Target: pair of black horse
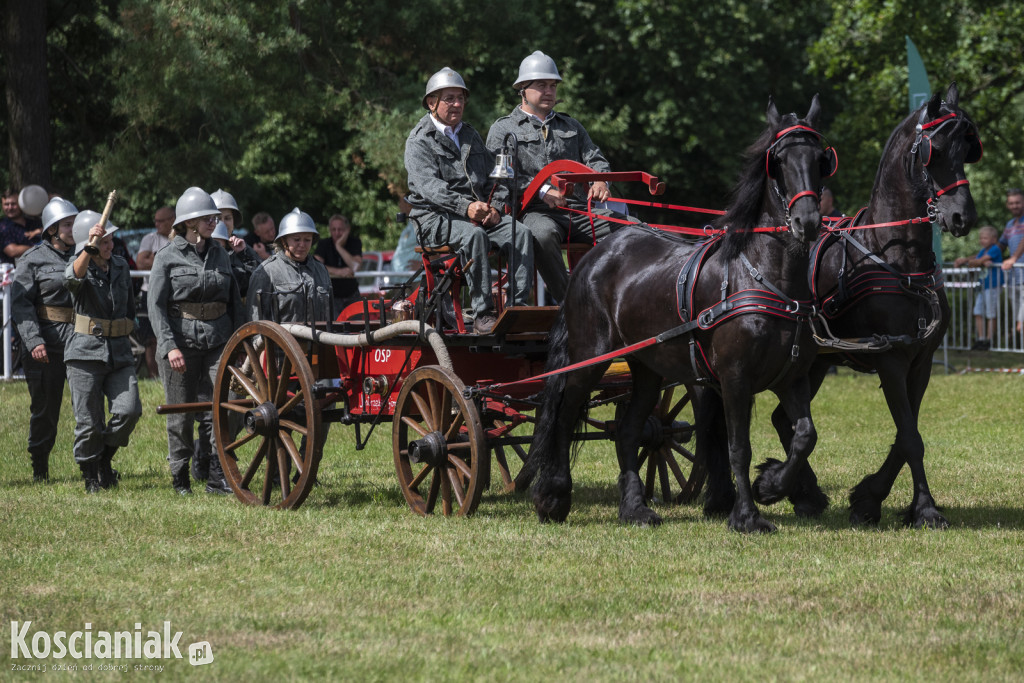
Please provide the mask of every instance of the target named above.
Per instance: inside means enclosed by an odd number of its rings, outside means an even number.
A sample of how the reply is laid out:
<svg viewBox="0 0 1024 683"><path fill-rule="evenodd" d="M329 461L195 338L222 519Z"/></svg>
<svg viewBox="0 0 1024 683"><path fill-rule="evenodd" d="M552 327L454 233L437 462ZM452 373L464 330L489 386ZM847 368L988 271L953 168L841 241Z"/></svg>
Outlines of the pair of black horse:
<svg viewBox="0 0 1024 683"><path fill-rule="evenodd" d="M662 519L647 506L637 460L642 430L665 384L680 383L694 388L698 460L704 460L709 476L704 508L707 514L728 514L729 528L745 532L771 532L776 527L761 515L755 503L770 504L789 497L798 515L819 515L829 503L807 460L817 441L809 405L833 362L877 373L898 431L881 469L863 479L850 493L852 523L879 523L881 507L904 463L910 465L914 492L905 522L916 527L946 527L927 484L918 415L931 370L932 357L948 325L949 310L932 246L932 224L964 237L978 219L963 168L982 154L976 126L961 108L955 83L942 98L937 95L896 127L886 144L869 203L853 222L872 229L821 232L819 193L824 177L835 171L835 152L821 144L817 96L805 117L779 115L773 102L768 105L766 130L748 150L743 174L726 213L717 223L725 236L698 247L642 226L623 228L596 246L575 269L562 310L551 333L548 370L556 370L651 339L658 340L627 356L633 389L617 431L621 521L655 525ZM521 487L536 473L533 498L540 520L565 520L571 507L571 447L592 390L609 366L607 361L548 378L538 413L529 461L517 483ZM769 460L751 483L749 426L754 395L770 389L781 401L772 418L787 453L785 462ZM844 350L843 354L819 354L817 338ZM786 232L757 229L788 224Z"/></svg>

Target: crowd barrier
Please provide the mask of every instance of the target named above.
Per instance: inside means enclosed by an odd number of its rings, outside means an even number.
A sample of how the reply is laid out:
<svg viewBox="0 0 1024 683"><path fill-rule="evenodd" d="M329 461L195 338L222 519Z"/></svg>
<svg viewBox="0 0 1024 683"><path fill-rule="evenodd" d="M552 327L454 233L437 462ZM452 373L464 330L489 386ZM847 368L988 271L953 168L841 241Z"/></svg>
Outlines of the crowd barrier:
<svg viewBox="0 0 1024 683"><path fill-rule="evenodd" d="M975 298L981 293L982 268L953 267L947 266L943 270L946 291L951 310L951 322L944 341L944 350L969 350L976 339L973 309ZM1015 265L1011 272L1005 273L1004 282L1000 287L998 316L990 350L1024 354L1024 332L1017 330L1017 315L1024 316L1022 296L1024 296L1024 266ZM11 317L11 282L14 268L8 264L0 264L0 294L3 323L2 346L3 380L15 379L17 363L13 353L13 323ZM359 272L360 283L385 286L405 281L413 272L377 271ZM132 271L132 278L147 276L150 271Z"/></svg>
<svg viewBox="0 0 1024 683"><path fill-rule="evenodd" d="M946 337L947 347L952 350L970 350L977 338L976 325L973 313L975 300L982 293L982 280L991 269L974 267L947 267L943 269L946 291L951 310L951 321ZM1024 315L1021 311L1024 292L1024 266L1015 265L1009 272L1003 273L1003 283L999 286L998 307L994 333L991 343L991 351L1024 353L1024 333L1017 330L1017 319L1019 315Z"/></svg>

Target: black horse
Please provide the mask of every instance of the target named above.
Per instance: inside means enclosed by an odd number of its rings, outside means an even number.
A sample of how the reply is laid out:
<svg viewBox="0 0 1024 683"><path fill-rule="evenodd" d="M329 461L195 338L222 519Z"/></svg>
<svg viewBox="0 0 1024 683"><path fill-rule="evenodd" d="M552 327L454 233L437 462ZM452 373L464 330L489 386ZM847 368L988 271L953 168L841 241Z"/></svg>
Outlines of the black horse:
<svg viewBox="0 0 1024 683"><path fill-rule="evenodd" d="M919 409L930 378L933 355L945 334L950 312L932 244L932 224L923 218L927 217L958 238L967 234L978 218L963 166L978 160L983 152L976 126L959 106L959 92L954 82L942 100L938 94L902 122L891 135L884 150L868 206L854 218L853 225L893 224L869 229L825 233L813 249L810 276L816 301L821 307L841 353L820 353L809 371L812 396L818 391L831 364L842 363L861 371L876 372L896 427L896 438L881 468L861 481L850 493L850 519L853 524L878 524L882 505L904 463L910 464L914 496L903 520L910 526L940 528L948 525L930 493L924 469L924 444L918 427ZM710 442L701 447L698 433L698 456L708 459L709 488L704 510L723 513L729 508L729 496L719 494L729 483L722 448ZM800 481L790 498L798 514L817 515L829 504L809 464L799 474ZM769 459L755 483L755 499L762 503L775 502L773 481L783 471L781 463ZM799 428L794 429L787 407L780 404L771 417L787 453L794 438L803 439ZM701 413L708 425L716 423L713 415Z"/></svg>
<svg viewBox="0 0 1024 683"><path fill-rule="evenodd" d="M658 525L662 519L646 505L643 484L638 473L638 447L645 420L651 413L665 383L710 383L719 388L727 410L730 460L741 491L728 521L731 528L748 532L772 531L775 527L761 516L751 496L749 426L753 395L768 388L777 394L795 428L788 464L778 482L787 492L815 442L806 374L816 351L807 322L809 291L806 278L808 246L820 229L819 190L822 178L834 168L834 154L823 148L815 127L820 109L816 96L805 118L779 115L773 102L768 105L766 130L748 150L744 171L729 208L718 224L725 227L725 236L696 246L642 225L624 227L597 245L574 270L564 304L550 335L549 372L597 358L635 344L643 347L627 356L632 378L632 393L617 430L616 448L620 466L620 520L643 525ZM564 521L571 506L570 452L577 424L585 413L590 394L610 364L610 358L549 378L543 391L526 472L538 471L532 497L540 520ZM785 226L789 230L757 232L757 226Z"/></svg>

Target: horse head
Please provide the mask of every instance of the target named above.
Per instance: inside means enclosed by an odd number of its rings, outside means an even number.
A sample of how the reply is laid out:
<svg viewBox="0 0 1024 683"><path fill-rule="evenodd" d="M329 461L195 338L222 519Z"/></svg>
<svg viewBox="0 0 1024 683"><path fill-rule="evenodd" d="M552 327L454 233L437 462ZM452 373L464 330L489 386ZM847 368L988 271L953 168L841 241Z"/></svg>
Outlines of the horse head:
<svg viewBox="0 0 1024 683"><path fill-rule="evenodd" d="M817 238L821 226L820 193L823 178L834 174L837 162L835 152L822 144L822 136L816 128L821 109L816 94L806 115L802 118L794 113L779 115L774 100L770 98L766 114L767 128L746 152L744 169L739 183L733 192L733 200L723 217L717 222L735 235L747 235L757 226L786 224L794 239L808 244Z"/></svg>
<svg viewBox="0 0 1024 683"><path fill-rule="evenodd" d="M955 81L949 87L944 99L937 94L919 109L908 156L910 171L918 195L927 202L929 217L946 231L958 237L966 235L977 220L977 213L964 168L965 164L977 162L982 156L982 146L976 125L959 106L959 93Z"/></svg>
<svg viewBox="0 0 1024 683"><path fill-rule="evenodd" d="M771 141L765 153L765 164L767 179L793 236L803 242L811 242L817 238L821 226L820 193L824 179L834 174L837 169L837 157L833 147L822 145L823 137L817 128L820 111L819 97L815 95L806 115L802 119L793 113L780 116L771 98L766 115Z"/></svg>

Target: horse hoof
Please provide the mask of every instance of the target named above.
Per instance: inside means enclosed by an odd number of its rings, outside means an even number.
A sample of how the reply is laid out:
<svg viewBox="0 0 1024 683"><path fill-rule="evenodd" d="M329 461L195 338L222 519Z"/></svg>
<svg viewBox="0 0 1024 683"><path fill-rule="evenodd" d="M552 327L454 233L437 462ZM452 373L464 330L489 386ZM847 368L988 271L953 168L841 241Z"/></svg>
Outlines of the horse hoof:
<svg viewBox="0 0 1024 683"><path fill-rule="evenodd" d="M820 517L827 508L830 502L829 497L819 488L815 487L812 491L802 491L788 498L793 505L795 515L799 517L812 518Z"/></svg>
<svg viewBox="0 0 1024 683"><path fill-rule="evenodd" d="M752 515L732 515L729 519L729 528L734 531L742 533L753 534L757 533L762 534L773 533L778 530L775 525L756 512Z"/></svg>
<svg viewBox="0 0 1024 683"><path fill-rule="evenodd" d="M619 518L620 522L627 524L631 524L642 527L655 527L660 526L663 522L663 518L649 508L645 507L628 512L620 512Z"/></svg>
<svg viewBox="0 0 1024 683"><path fill-rule="evenodd" d="M856 507L851 505L849 517L851 526L877 526L880 522L881 514L879 508L870 508L866 506Z"/></svg>
<svg viewBox="0 0 1024 683"><path fill-rule="evenodd" d="M571 506L571 500L549 497L544 499L535 500L535 508L540 522L545 523L551 521L560 523L565 522L569 513Z"/></svg>
<svg viewBox="0 0 1024 683"><path fill-rule="evenodd" d="M931 529L940 530L949 528L949 523L941 513L935 508L931 507L920 511L915 514L912 510L908 510L904 516L904 525L911 526L916 529Z"/></svg>

